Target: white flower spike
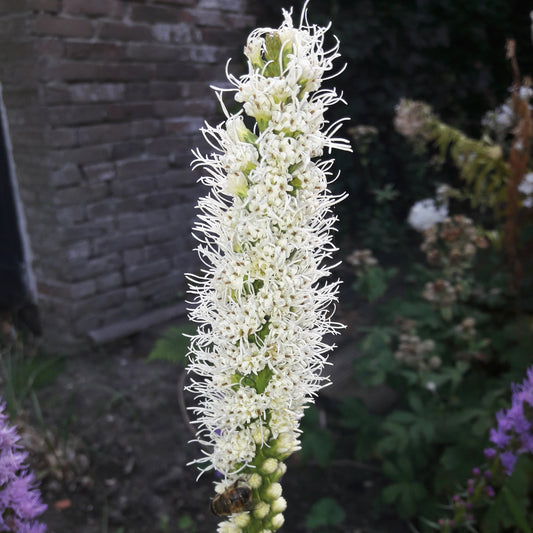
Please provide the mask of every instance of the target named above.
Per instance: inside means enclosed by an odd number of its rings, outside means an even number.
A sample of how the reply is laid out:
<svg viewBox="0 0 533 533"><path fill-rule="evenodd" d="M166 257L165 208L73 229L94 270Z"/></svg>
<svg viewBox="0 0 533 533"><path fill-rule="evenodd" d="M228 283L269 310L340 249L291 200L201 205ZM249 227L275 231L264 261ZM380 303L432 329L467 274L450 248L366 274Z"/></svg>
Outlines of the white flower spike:
<svg viewBox="0 0 533 533"><path fill-rule="evenodd" d="M283 11L284 21L278 29L264 28L252 31L245 48L249 72L239 78L227 74L233 89L215 89L227 118L215 127L208 125L201 130L214 151L204 156L196 149L194 165L205 169L201 181L210 187L210 193L198 201L199 217L194 229L199 255L206 266L202 276L189 275L190 292L194 297L190 318L198 324L198 333L191 338L189 371L196 376L189 388L196 396L197 441L206 448L205 457L196 460L202 471L214 469L224 476L215 489L222 499L227 492L229 503L237 480L239 494L251 490L252 508L230 508L231 519L219 525L219 531L275 532L283 522L280 478L285 471L282 461L299 448L299 422L308 403L329 380L322 373L330 347L321 338L343 327L331 321L332 303L336 301L338 282L323 282L333 266L325 264L335 250L331 234L335 220L330 208L345 196L335 197L327 189L333 161L318 159L332 149L351 150L348 141L335 136L343 121L329 124L323 114L330 105L343 101L334 89L320 89L322 81L332 76L333 62L338 56L338 42L330 51L323 48L325 32L330 28L308 24L305 5L299 27L293 27L292 11ZM221 100L225 91L232 91L243 109L231 117ZM241 512L250 512L250 521L236 520Z"/></svg>

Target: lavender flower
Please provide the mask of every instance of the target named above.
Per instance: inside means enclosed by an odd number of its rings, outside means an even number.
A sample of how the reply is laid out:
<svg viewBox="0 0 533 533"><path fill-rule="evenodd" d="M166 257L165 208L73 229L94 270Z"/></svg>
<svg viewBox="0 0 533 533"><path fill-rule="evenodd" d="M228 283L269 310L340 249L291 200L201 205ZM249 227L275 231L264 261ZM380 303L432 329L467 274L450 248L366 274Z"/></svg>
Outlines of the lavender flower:
<svg viewBox="0 0 533 533"><path fill-rule="evenodd" d="M339 326L330 320L331 304L336 298L338 282L324 283L322 279L330 274L330 267L324 264L335 249L330 234L334 221L329 208L339 200L329 193L327 184L333 160L316 160L332 148L351 150L346 140L334 137L341 123L327 124L324 114L330 105L343 100L332 90L319 88L338 56L338 44L328 51L323 48L325 28L307 23L305 6L299 27L294 27L290 12L284 11L284 21L279 29L261 28L251 33L244 51L248 59L248 73L240 78L228 76L242 110L233 116L226 111L227 121L215 127L208 125L202 132L215 151L206 157L196 150L196 165L204 167L207 175L201 179L212 191L199 201L200 221L194 228L200 244L198 251L207 267L202 278L189 277L196 303L190 318L200 324L197 335L191 339L191 371L201 377L190 386L200 403L193 409L197 415L198 440L206 449L206 456L195 462L224 475L215 488L221 494L239 479L253 491L253 505L249 512L235 513L218 527L221 533L237 533L241 531L270 532L282 527L285 504L278 481L286 470L282 461L299 448L299 423L306 405L328 381L321 373L330 347L321 341L323 334L336 331ZM221 102L223 88L217 93Z"/></svg>
<svg viewBox="0 0 533 533"><path fill-rule="evenodd" d="M27 454L18 443L19 439L15 427L9 425L8 417L5 411L5 403L0 401L0 531L5 531L11 533L42 533L46 532L46 526L33 520L45 510L47 506L42 503L39 492L36 488L35 480L33 474L25 463Z"/></svg>
<svg viewBox="0 0 533 533"><path fill-rule="evenodd" d="M498 455L507 475L512 474L518 455L525 453L533 453L533 366L527 370L526 378L521 385L514 384L512 388L513 394L511 407L507 410L501 410L497 415L497 426L491 430L490 440L496 448L490 448L484 452L487 457Z"/></svg>

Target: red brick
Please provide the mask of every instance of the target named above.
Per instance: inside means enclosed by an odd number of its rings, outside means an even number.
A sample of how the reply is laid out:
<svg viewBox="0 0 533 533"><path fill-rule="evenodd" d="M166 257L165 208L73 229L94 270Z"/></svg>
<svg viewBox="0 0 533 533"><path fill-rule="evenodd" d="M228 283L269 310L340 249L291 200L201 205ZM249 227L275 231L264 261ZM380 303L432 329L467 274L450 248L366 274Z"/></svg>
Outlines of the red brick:
<svg viewBox="0 0 533 533"><path fill-rule="evenodd" d="M96 77L98 79L113 81L147 80L154 75L154 66L149 63L139 64L116 64L106 63L100 65Z"/></svg>
<svg viewBox="0 0 533 533"><path fill-rule="evenodd" d="M164 127L165 133L178 133L182 134L191 133L196 133L204 124L204 117L180 117L178 118L172 118L164 121Z"/></svg>
<svg viewBox="0 0 533 533"><path fill-rule="evenodd" d="M196 4L197 0L154 0L155 3L159 3L172 5L183 6L193 6Z"/></svg>
<svg viewBox="0 0 533 533"><path fill-rule="evenodd" d="M171 63L167 63L157 64L154 66L155 70L155 76L159 79L184 80L198 79L199 75L198 71L200 70L197 65L189 61L175 61ZM176 57L175 53L174 60Z"/></svg>
<svg viewBox="0 0 533 533"><path fill-rule="evenodd" d="M115 40L120 41L153 41L152 32L149 26L138 24L129 25L117 22L103 22L100 26L98 34L101 39Z"/></svg>
<svg viewBox="0 0 533 533"><path fill-rule="evenodd" d="M0 15L9 15L26 11L28 8L23 1L17 0L3 0L0 3Z"/></svg>
<svg viewBox="0 0 533 533"><path fill-rule="evenodd" d="M73 129L67 128L55 128L47 131L45 135L45 139L50 147L69 147L73 146L77 144L77 137L76 133Z"/></svg>
<svg viewBox="0 0 533 533"><path fill-rule="evenodd" d="M47 110L49 123L53 126L80 125L92 124L104 120L107 115L106 104L101 105L93 105L57 106L49 107Z"/></svg>
<svg viewBox="0 0 533 533"><path fill-rule="evenodd" d="M39 72L42 79L55 82L62 80L68 81L85 80L93 80L96 78L100 65L95 63L81 62L63 62L58 64L42 65Z"/></svg>
<svg viewBox="0 0 533 533"><path fill-rule="evenodd" d="M144 234L139 231L135 232L121 233L120 234L112 233L108 234L94 240L93 244L95 255L107 254L113 252L118 252L129 249L140 247L144 242Z"/></svg>
<svg viewBox="0 0 533 533"><path fill-rule="evenodd" d="M228 56L227 52L218 47L204 44L205 45L192 45L180 47L177 56L178 59L184 61L191 61L195 63L224 63Z"/></svg>
<svg viewBox="0 0 533 533"><path fill-rule="evenodd" d="M12 109L21 107L26 108L34 102L36 101L37 94L34 89L28 88L28 90L23 90L17 87L9 88L4 86L3 93L4 100L6 104L8 109Z"/></svg>
<svg viewBox="0 0 533 533"><path fill-rule="evenodd" d="M184 89L183 86L185 84L180 83L165 81L151 81L149 85L149 94L150 98L159 99L173 99L182 98Z"/></svg>
<svg viewBox="0 0 533 533"><path fill-rule="evenodd" d="M88 38L93 36L93 26L90 20L77 18L58 17L47 15L38 15L35 21L34 26L35 31L39 34L63 36L64 37L69 37Z"/></svg>
<svg viewBox="0 0 533 533"><path fill-rule="evenodd" d="M226 20L225 15L220 13L220 11L200 9L185 9L181 11L181 21L201 27L205 26L224 27L226 26Z"/></svg>
<svg viewBox="0 0 533 533"><path fill-rule="evenodd" d="M128 83L126 86L125 101L142 101L149 100L149 83L147 79L143 82L139 83Z"/></svg>
<svg viewBox="0 0 533 533"><path fill-rule="evenodd" d="M104 182L97 182L79 187L70 187L56 190L53 199L53 204L58 206L69 205L82 205L109 197L109 191L108 184Z"/></svg>
<svg viewBox="0 0 533 533"><path fill-rule="evenodd" d="M159 6L139 5L133 5L131 9L130 17L133 22L139 22L151 24L160 22L164 23L179 22L180 18L180 11L175 8Z"/></svg>
<svg viewBox="0 0 533 533"><path fill-rule="evenodd" d="M80 145L84 145L108 143L115 142L113 141L128 139L130 136L130 124L97 124L99 125L81 127L78 131L78 137Z"/></svg>
<svg viewBox="0 0 533 533"><path fill-rule="evenodd" d="M152 117L154 114L153 104L149 103L132 104L126 103L124 104L118 104L108 105L107 110L106 118L111 121L120 121L136 119L143 119Z"/></svg>
<svg viewBox="0 0 533 533"><path fill-rule="evenodd" d="M106 181L113 180L116 176L116 172L114 164L107 162L91 165L87 165L83 166L83 171L86 178L90 181Z"/></svg>
<svg viewBox="0 0 533 533"><path fill-rule="evenodd" d="M125 46L117 44L105 42L67 42L65 46L65 56L70 59L82 59L105 60L105 61L122 59L125 55Z"/></svg>
<svg viewBox="0 0 533 533"><path fill-rule="evenodd" d="M141 138L143 139L156 136L160 134L162 129L160 120L153 120L145 119L147 120L142 120L131 122L131 138Z"/></svg>
<svg viewBox="0 0 533 533"><path fill-rule="evenodd" d="M72 101L77 103L98 102L111 102L123 100L125 88L123 83L114 84L105 83L101 84L97 83L84 83L82 84L74 84L69 87Z"/></svg>
<svg viewBox="0 0 533 533"><path fill-rule="evenodd" d="M123 8L120 2L116 0L63 0L63 10L65 13L78 15L79 14L93 16L99 16L120 17L123 13Z"/></svg>
<svg viewBox="0 0 533 533"><path fill-rule="evenodd" d="M88 260L82 260L66 262L62 265L63 269L62 274L65 280L74 281L92 278L102 274L117 270L121 265L122 261L117 253L112 253L108 255ZM92 221L84 225L73 228L73 233L86 234L90 236L99 236L113 230L113 226L111 222L101 225L101 227L96 226Z"/></svg>
<svg viewBox="0 0 533 533"><path fill-rule="evenodd" d="M63 187L77 185L81 183L82 177L78 166L71 163L65 165L61 168L54 171L50 173L50 182L52 186L57 187Z"/></svg>
<svg viewBox="0 0 533 533"><path fill-rule="evenodd" d="M195 82L184 82L180 84L182 89L182 97L187 98L196 98L205 96L208 97L213 97L213 91L210 87L209 84L201 81ZM214 76L210 78L213 85L227 84L227 80L219 81Z"/></svg>
<svg viewBox="0 0 533 533"><path fill-rule="evenodd" d="M36 54L40 57L46 56L47 57L59 57L63 56L64 50L64 46L62 41L56 38L42 38L37 40L36 39L35 48Z"/></svg>
<svg viewBox="0 0 533 533"><path fill-rule="evenodd" d="M126 54L129 59L145 61L171 61L175 59L176 55L176 50L175 46L164 45L152 43L128 43Z"/></svg>
<svg viewBox="0 0 533 533"><path fill-rule="evenodd" d="M171 268L170 261L167 259L160 259L151 263L139 265L126 265L124 273L126 283L131 284L135 284L147 279L156 277L168 273Z"/></svg>
<svg viewBox="0 0 533 533"><path fill-rule="evenodd" d="M172 169L163 174L155 177L158 189L166 191L170 191L173 189L177 189L196 184L197 178L192 170L188 169ZM175 145L174 149L176 149Z"/></svg>
<svg viewBox="0 0 533 533"><path fill-rule="evenodd" d="M181 22L176 24L161 23L153 24L152 29L154 37L157 41L169 43L178 43L182 44L202 41L201 31L197 28L190 24Z"/></svg>
<svg viewBox="0 0 533 533"><path fill-rule="evenodd" d="M118 185L121 180L125 180L129 178L143 177L158 174L168 169L168 163L166 158L151 158L149 159L141 159L122 162L117 162L117 175L120 180L114 184Z"/></svg>
<svg viewBox="0 0 533 533"><path fill-rule="evenodd" d="M117 142L113 143L111 158L114 160L118 160L141 155L145 150L145 145L143 141L127 141L123 142Z"/></svg>
<svg viewBox="0 0 533 533"><path fill-rule="evenodd" d="M39 97L41 102L46 105L53 105L70 101L70 96L67 88L55 85L41 85L39 88Z"/></svg>
<svg viewBox="0 0 533 533"><path fill-rule="evenodd" d="M198 4L197 4L199 8L220 10L233 11L241 12L245 10L245 0L199 0Z"/></svg>
<svg viewBox="0 0 533 533"><path fill-rule="evenodd" d="M0 61L5 65L9 63L12 63L26 60L31 57L33 50L33 44L30 42L19 42L15 43L3 43L0 47Z"/></svg>
<svg viewBox="0 0 533 533"><path fill-rule="evenodd" d="M154 72L154 66L150 64L139 64L101 63L68 61L55 65L45 66L42 70L41 74L45 80L84 81L110 81L108 82L150 79Z"/></svg>
<svg viewBox="0 0 533 533"><path fill-rule="evenodd" d="M36 10L41 10L51 12L57 12L59 8L59 0L26 0L26 3L29 8Z"/></svg>
<svg viewBox="0 0 533 533"><path fill-rule="evenodd" d="M130 197L148 193L154 190L155 183L151 176L144 176L136 178L119 180L116 180L111 184L112 188L112 193L114 197Z"/></svg>
<svg viewBox="0 0 533 533"><path fill-rule="evenodd" d="M145 203L148 208L164 208L183 203L189 199L183 191L171 191L153 192L151 191L145 191L153 193L146 196ZM157 242L164 239L155 237L151 238L149 236L148 241L151 242ZM174 235L177 233L175 228L168 226L168 230Z"/></svg>
<svg viewBox="0 0 533 533"><path fill-rule="evenodd" d="M4 65L0 65L0 79L5 80L11 85L18 85L19 87L28 88L33 84L34 70L35 72L34 66L28 62L18 63Z"/></svg>
<svg viewBox="0 0 533 533"><path fill-rule="evenodd" d="M212 98L210 99L206 99L184 100L185 99L166 101L155 101L154 110L156 116L165 117L177 117L185 115L201 115L206 116L217 111L218 105L217 100Z"/></svg>
<svg viewBox="0 0 533 533"><path fill-rule="evenodd" d="M247 29L256 26L256 17L252 15L240 14L228 14L226 18L227 23L229 28L242 29Z"/></svg>
<svg viewBox="0 0 533 533"><path fill-rule="evenodd" d="M92 146L83 146L79 148L57 151L53 152L54 160L58 164L65 164L71 162L77 164L87 164L101 162L110 160L111 150L111 145L107 144L108 145Z"/></svg>
<svg viewBox="0 0 533 533"><path fill-rule="evenodd" d="M206 27L201 30L203 38L202 41L206 45L233 47L237 42L244 42L242 31L230 30L226 30L210 27Z"/></svg>
<svg viewBox="0 0 533 533"><path fill-rule="evenodd" d="M196 141L192 136L185 138L180 138L173 135L172 136L162 137L151 140L147 145L146 149L149 154L158 155L163 155L167 156L179 149L181 153L186 151L189 155L190 150L196 146ZM190 159L192 159L192 154L190 154ZM199 137L200 133L196 132Z"/></svg>

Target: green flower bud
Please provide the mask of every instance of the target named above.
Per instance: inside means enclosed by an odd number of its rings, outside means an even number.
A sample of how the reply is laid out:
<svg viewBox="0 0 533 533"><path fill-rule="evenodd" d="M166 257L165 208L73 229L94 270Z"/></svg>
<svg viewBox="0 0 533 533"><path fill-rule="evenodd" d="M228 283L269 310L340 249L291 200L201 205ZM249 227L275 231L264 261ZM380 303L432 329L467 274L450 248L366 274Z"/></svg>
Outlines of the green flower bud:
<svg viewBox="0 0 533 533"><path fill-rule="evenodd" d="M259 519L263 519L267 516L270 511L270 507L267 503L262 501L263 502L259 502L253 511L253 515L257 518Z"/></svg>
<svg viewBox="0 0 533 533"><path fill-rule="evenodd" d="M259 474L255 473L250 476L250 477L247 482L251 489L258 489L261 485L263 481L263 479Z"/></svg>
<svg viewBox="0 0 533 533"><path fill-rule="evenodd" d="M277 460L273 458L269 458L264 461L264 462L261 469L262 472L268 475L273 474L277 469L279 464Z"/></svg>
<svg viewBox="0 0 533 533"><path fill-rule="evenodd" d="M283 515L280 513L274 516L271 521L272 525L275 529L279 529L283 524L285 520Z"/></svg>
<svg viewBox="0 0 533 533"><path fill-rule="evenodd" d="M266 495L269 500L270 498L270 501L276 500L281 496L282 492L282 488L280 483L275 482L270 485L266 491Z"/></svg>

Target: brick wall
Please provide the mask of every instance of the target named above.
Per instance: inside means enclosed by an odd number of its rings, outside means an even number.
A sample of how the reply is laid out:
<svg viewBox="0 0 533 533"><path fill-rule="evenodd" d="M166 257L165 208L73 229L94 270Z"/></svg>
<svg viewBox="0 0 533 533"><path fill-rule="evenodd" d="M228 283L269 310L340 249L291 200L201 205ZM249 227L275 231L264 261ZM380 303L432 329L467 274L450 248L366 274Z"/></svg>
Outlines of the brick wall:
<svg viewBox="0 0 533 533"><path fill-rule="evenodd" d="M223 82L225 61L231 56L239 62L244 39L256 19L243 0L5 0L0 3L0 74L11 133L20 191L27 221L43 326L47 345L65 351L87 345L89 332L113 331L113 324L141 323L157 309L172 309L184 288L183 273L197 268L190 231L196 200L200 192L194 175L189 168L192 147L202 144L198 131L204 120L217 121L217 101L208 86Z"/></svg>

